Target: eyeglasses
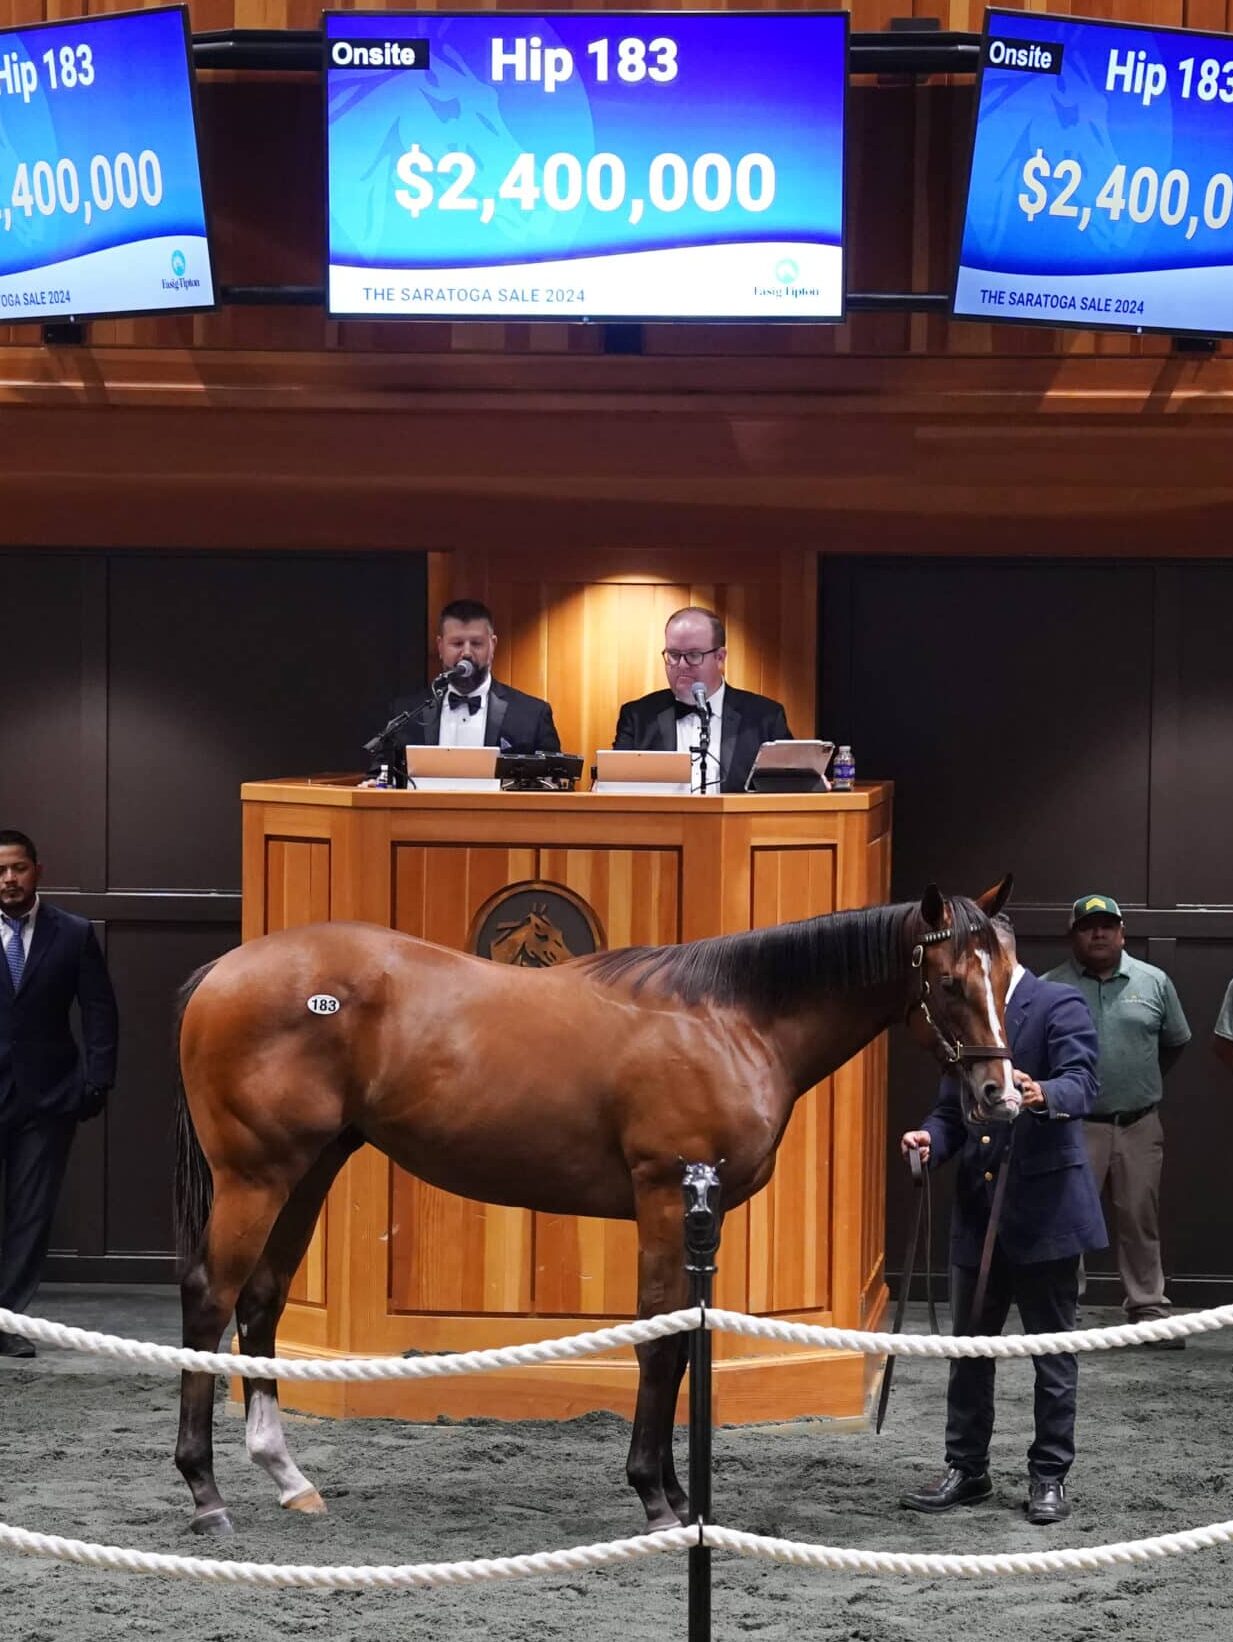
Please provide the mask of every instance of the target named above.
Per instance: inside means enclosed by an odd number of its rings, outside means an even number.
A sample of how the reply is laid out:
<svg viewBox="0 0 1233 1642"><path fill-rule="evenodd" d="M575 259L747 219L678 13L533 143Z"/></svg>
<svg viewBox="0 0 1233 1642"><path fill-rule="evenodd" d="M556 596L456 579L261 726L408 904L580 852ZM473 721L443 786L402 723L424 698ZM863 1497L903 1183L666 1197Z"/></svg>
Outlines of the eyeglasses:
<svg viewBox="0 0 1233 1642"><path fill-rule="evenodd" d="M666 663L673 666L679 665L683 662L691 666L698 666L705 657L717 653L721 647L717 646L707 650L693 649L684 651L666 648L661 653Z"/></svg>

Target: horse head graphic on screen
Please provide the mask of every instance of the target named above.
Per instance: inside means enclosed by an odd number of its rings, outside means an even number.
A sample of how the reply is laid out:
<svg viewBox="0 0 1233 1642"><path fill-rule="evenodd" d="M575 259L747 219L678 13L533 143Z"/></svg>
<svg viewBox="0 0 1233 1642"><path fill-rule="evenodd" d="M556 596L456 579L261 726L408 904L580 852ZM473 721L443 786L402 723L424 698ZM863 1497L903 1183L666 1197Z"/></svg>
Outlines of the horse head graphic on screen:
<svg viewBox="0 0 1233 1642"><path fill-rule="evenodd" d="M273 1357L278 1322L328 1188L347 1157L366 1141L433 1185L477 1200L543 1212L635 1220L638 1232L638 1316L680 1308L688 1300L683 1260L682 1161L719 1167L723 1210L741 1204L768 1182L795 1100L898 1020L943 1064L960 1072L974 1117L1010 1120L1018 1110L1002 1011L1011 972L989 920L1009 894L1009 877L975 901L929 889L920 902L853 911L679 945L617 949L532 968L494 963L370 925L329 922L256 938L193 975L182 990L176 1193L185 1346L214 1351L234 1310L245 1351ZM638 1347L639 1386L627 1472L653 1529L688 1520L688 1501L674 1470L671 1427L688 1344L679 1334ZM184 1374L176 1460L195 1501L194 1527L205 1532L231 1528L213 1471L214 1375ZM318 1513L325 1505L286 1448L273 1381L245 1380L248 1454L271 1476L284 1507Z"/></svg>

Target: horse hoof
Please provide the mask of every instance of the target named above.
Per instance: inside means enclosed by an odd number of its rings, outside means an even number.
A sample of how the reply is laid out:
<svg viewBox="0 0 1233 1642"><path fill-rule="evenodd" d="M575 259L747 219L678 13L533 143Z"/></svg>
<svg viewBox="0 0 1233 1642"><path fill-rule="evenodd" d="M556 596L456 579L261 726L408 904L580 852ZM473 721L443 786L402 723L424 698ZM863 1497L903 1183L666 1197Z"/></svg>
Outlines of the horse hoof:
<svg viewBox="0 0 1233 1642"><path fill-rule="evenodd" d="M684 1526L683 1522L675 1513L666 1512L656 1517L649 1518L645 1527L641 1532L646 1535Z"/></svg>
<svg viewBox="0 0 1233 1642"><path fill-rule="evenodd" d="M235 1531L227 1509L221 1506L197 1513L193 1518L190 1525L192 1533L205 1535L230 1535Z"/></svg>
<svg viewBox="0 0 1233 1642"><path fill-rule="evenodd" d="M284 1502L284 1509L307 1514L327 1514L327 1506L317 1489L312 1486Z"/></svg>

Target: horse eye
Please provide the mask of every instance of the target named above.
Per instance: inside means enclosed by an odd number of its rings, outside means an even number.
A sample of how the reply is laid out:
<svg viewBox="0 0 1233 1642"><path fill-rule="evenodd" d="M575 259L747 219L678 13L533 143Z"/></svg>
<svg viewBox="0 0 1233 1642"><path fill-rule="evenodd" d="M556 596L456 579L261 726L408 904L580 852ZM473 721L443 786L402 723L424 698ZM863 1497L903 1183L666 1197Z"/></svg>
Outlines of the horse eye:
<svg viewBox="0 0 1233 1642"><path fill-rule="evenodd" d="M959 996L963 992L962 984L958 978L951 974L944 974L940 979L939 984L943 991L952 996Z"/></svg>

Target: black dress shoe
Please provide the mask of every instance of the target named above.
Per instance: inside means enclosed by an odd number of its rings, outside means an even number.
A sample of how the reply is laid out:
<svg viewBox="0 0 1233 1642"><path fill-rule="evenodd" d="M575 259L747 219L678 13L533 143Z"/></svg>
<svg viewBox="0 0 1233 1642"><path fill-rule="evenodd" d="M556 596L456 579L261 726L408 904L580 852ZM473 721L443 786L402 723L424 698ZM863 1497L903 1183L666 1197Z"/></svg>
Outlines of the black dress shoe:
<svg viewBox="0 0 1233 1642"><path fill-rule="evenodd" d="M951 1466L938 1481L915 1493L907 1493L900 1496L900 1506L923 1513L942 1513L961 1505L978 1503L992 1495L992 1484L987 1472L974 1476Z"/></svg>
<svg viewBox="0 0 1233 1642"><path fill-rule="evenodd" d="M1026 1512L1028 1522L1035 1525L1049 1525L1062 1520L1070 1515L1072 1507L1065 1495L1065 1487L1062 1479L1032 1477L1030 1481Z"/></svg>
<svg viewBox="0 0 1233 1642"><path fill-rule="evenodd" d="M0 1356L19 1358L32 1358L36 1356L36 1349L33 1343L24 1337L10 1333L0 1332Z"/></svg>

